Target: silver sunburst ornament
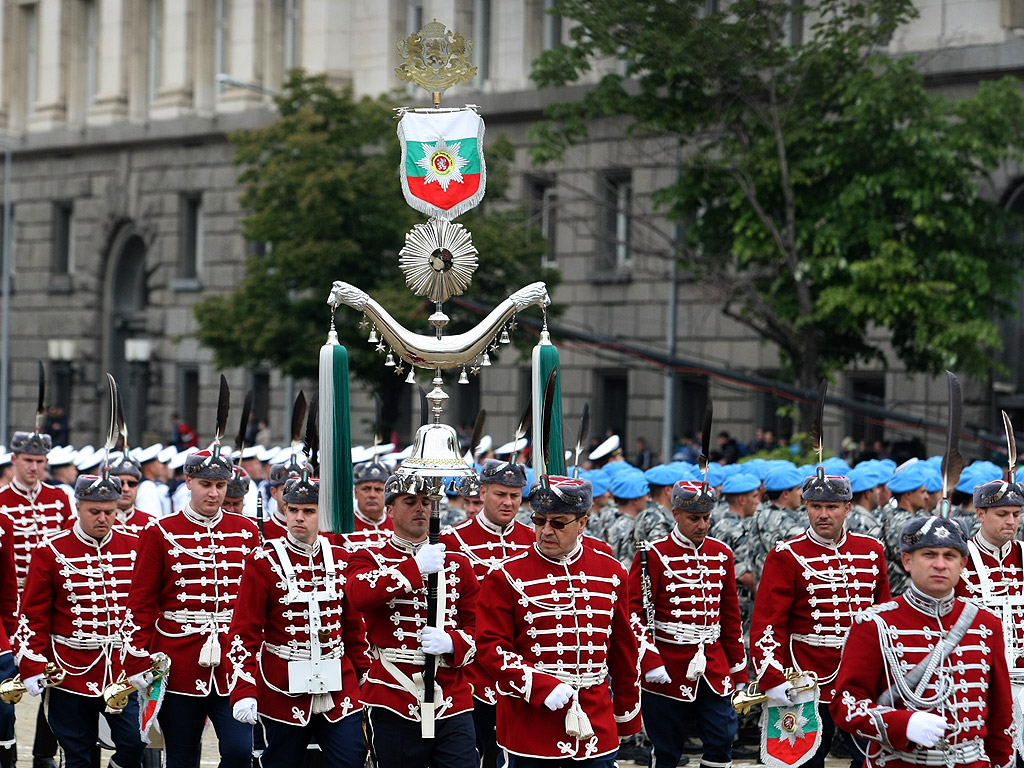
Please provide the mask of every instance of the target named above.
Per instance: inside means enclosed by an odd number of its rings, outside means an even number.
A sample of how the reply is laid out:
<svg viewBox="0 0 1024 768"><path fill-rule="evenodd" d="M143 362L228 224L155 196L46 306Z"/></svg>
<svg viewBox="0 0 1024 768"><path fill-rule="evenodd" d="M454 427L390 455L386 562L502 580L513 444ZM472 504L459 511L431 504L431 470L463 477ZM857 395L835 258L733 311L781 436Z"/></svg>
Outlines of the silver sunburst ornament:
<svg viewBox="0 0 1024 768"><path fill-rule="evenodd" d="M478 263L478 252L473 245L469 232L460 224L441 219L434 219L427 223L416 225L406 236L406 244L399 253L400 258L399 265L406 277L406 283L416 295L427 297L437 303L442 303L452 296L461 294L469 285Z"/></svg>

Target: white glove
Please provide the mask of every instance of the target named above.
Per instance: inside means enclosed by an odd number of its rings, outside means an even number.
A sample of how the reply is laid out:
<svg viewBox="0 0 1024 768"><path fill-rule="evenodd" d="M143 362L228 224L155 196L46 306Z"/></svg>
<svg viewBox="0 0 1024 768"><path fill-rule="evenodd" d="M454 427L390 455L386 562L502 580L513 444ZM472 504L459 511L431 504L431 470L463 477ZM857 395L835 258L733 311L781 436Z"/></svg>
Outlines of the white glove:
<svg viewBox="0 0 1024 768"><path fill-rule="evenodd" d="M152 683L154 675L149 669L145 671L128 677L128 681L140 694L145 694Z"/></svg>
<svg viewBox="0 0 1024 768"><path fill-rule="evenodd" d="M543 703L549 710L556 711L564 707L570 702L574 695L574 689L565 683L560 683L548 694Z"/></svg>
<svg viewBox="0 0 1024 768"><path fill-rule="evenodd" d="M793 684L788 681L764 691L768 705L777 707L782 706L791 706L793 702L792 698Z"/></svg>
<svg viewBox="0 0 1024 768"><path fill-rule="evenodd" d="M927 712L914 712L908 721L906 731L908 740L927 748L935 747L943 736L948 723L945 717Z"/></svg>
<svg viewBox="0 0 1024 768"><path fill-rule="evenodd" d="M236 721L252 725L256 724L258 719L257 714L257 700L252 697L248 697L239 700L233 706L233 716Z"/></svg>
<svg viewBox="0 0 1024 768"><path fill-rule="evenodd" d="M437 544L425 544L414 557L414 559L422 575L426 575L440 571L444 567L446 546L442 543Z"/></svg>
<svg viewBox="0 0 1024 768"><path fill-rule="evenodd" d="M421 631L421 649L424 653L438 656L452 653L454 649L453 642L450 636L447 632L431 626L425 626Z"/></svg>
<svg viewBox="0 0 1024 768"><path fill-rule="evenodd" d="M38 696L42 693L46 686L45 678L44 674L40 673L29 678L23 681L27 691L32 696Z"/></svg>
<svg viewBox="0 0 1024 768"><path fill-rule="evenodd" d="M662 665L645 673L645 681L649 683L664 684L671 683L672 681L664 665Z"/></svg>

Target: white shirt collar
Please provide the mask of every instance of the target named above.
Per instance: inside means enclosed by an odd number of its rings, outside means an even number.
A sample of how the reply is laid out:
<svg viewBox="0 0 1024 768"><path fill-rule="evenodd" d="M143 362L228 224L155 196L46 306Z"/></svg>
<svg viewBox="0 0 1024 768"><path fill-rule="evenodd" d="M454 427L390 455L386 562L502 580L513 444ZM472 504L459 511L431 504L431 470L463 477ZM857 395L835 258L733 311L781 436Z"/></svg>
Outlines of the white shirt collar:
<svg viewBox="0 0 1024 768"><path fill-rule="evenodd" d="M812 526L807 528L807 538L824 547L831 549L838 549L846 540L845 522L844 522L842 534L841 538L837 541L825 538L816 533Z"/></svg>
<svg viewBox="0 0 1024 768"><path fill-rule="evenodd" d="M190 502L183 507L182 511L186 518L198 525L211 528L215 527L219 523L223 517L223 510L219 509L214 516L208 517L195 511Z"/></svg>
<svg viewBox="0 0 1024 768"><path fill-rule="evenodd" d="M576 562L582 554L583 550L582 540L577 539L576 545L573 550L566 554L559 557L549 557L541 552L538 544L534 544L535 551L546 561L562 565L567 565Z"/></svg>
<svg viewBox="0 0 1024 768"><path fill-rule="evenodd" d="M700 547L687 537L680 532L677 525L671 529L671 536L674 542L684 548L699 551ZM702 547L703 542L701 544Z"/></svg>
<svg viewBox="0 0 1024 768"><path fill-rule="evenodd" d="M985 538L983 532L979 530L978 534L976 535L975 540L980 550L993 557L1001 562L1011 552L1013 545L1012 539L999 548Z"/></svg>
<svg viewBox="0 0 1024 768"><path fill-rule="evenodd" d="M507 525L503 528L494 523L486 518L482 510L473 517L483 529L488 532L497 536L505 536L511 533L515 524L515 518Z"/></svg>
<svg viewBox="0 0 1024 768"><path fill-rule="evenodd" d="M87 545L97 549L102 548L111 538L113 530L109 530L102 540L98 540L94 537L86 533L82 527L80 520L76 520L72 529L75 536L81 541Z"/></svg>

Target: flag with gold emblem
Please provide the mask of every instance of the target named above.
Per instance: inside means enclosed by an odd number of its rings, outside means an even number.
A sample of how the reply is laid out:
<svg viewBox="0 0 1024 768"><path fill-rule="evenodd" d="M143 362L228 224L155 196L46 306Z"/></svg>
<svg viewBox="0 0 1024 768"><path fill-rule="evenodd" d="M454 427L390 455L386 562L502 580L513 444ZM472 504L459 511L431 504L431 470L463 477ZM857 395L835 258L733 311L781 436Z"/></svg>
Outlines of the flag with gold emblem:
<svg viewBox="0 0 1024 768"><path fill-rule="evenodd" d="M819 747L822 736L816 688L813 694L809 692L797 697L797 701L788 706L773 706L766 703L763 707L761 725L762 738L761 747L761 763L770 768L796 768L811 759Z"/></svg>

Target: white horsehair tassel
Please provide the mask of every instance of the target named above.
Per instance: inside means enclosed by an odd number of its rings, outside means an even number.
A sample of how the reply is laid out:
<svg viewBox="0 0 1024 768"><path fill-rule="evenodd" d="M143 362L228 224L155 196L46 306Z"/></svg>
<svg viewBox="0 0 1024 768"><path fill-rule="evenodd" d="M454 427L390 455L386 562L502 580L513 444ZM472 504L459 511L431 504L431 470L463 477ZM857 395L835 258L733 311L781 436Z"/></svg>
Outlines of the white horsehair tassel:
<svg viewBox="0 0 1024 768"><path fill-rule="evenodd" d="M704 645L702 642L698 647L697 652L691 660L687 670L686 676L688 680L695 681L699 679L704 673L706 669L706 658L704 650Z"/></svg>
<svg viewBox="0 0 1024 768"><path fill-rule="evenodd" d="M207 639L201 649L199 661L200 666L205 667L215 667L219 665L221 660L221 648L218 637L215 631Z"/></svg>

